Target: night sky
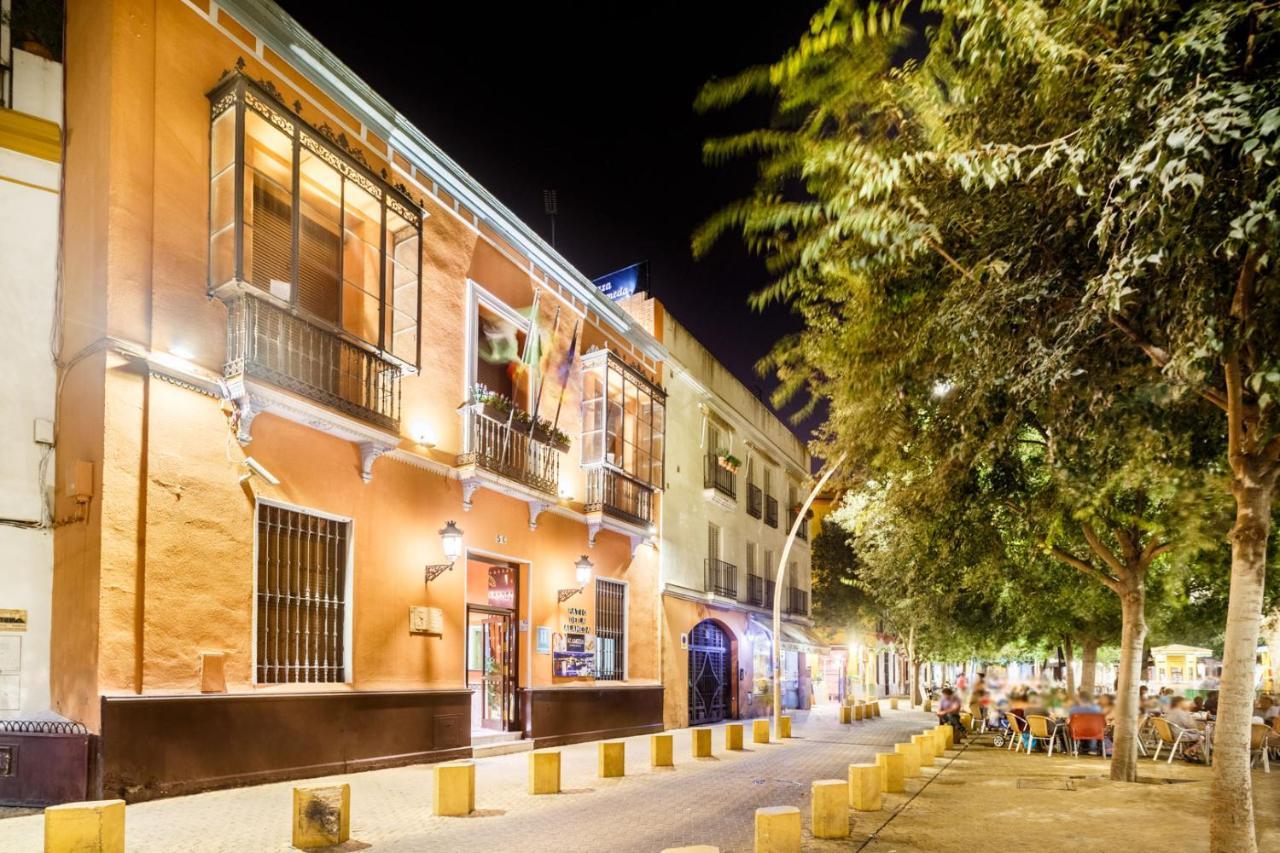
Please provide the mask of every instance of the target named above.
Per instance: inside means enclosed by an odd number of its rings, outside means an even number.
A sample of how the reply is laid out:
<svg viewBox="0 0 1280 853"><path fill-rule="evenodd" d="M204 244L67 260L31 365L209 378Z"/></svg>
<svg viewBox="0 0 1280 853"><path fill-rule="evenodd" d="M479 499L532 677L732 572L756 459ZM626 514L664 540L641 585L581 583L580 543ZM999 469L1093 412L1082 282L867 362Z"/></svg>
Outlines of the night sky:
<svg viewBox="0 0 1280 853"><path fill-rule="evenodd" d="M410 5L363 0L354 16L352 3L279 0L290 14L544 238L551 236L543 205L543 189L558 191L556 248L583 273L593 278L642 259L652 263L651 292L746 384L766 395L775 383L755 373L754 364L779 336L799 328L799 321L783 307L757 313L747 306L747 296L767 281L762 261L728 238L707 258L695 262L688 247L693 229L717 208L751 190L755 173L752 165L704 166L700 148L705 137L758 127L769 119L764 101L713 115L697 115L691 103L704 81L776 59L799 38L817 4L800 0L755 4L717 0L635 3L520 3L512 5L468 3ZM813 421L793 429L804 439Z"/></svg>

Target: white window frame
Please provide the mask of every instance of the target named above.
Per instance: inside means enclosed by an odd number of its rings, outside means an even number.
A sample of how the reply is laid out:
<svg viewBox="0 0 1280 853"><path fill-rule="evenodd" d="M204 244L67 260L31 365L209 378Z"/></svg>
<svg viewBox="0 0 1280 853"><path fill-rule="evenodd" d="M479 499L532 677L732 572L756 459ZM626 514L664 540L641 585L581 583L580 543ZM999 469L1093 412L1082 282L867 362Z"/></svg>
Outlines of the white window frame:
<svg viewBox="0 0 1280 853"><path fill-rule="evenodd" d="M354 681L353 662L353 651L355 600L355 547L356 525L353 518L279 500L258 497L255 501L253 517L253 547L251 571L252 594L250 647L251 653L251 682L256 688L265 689L286 688L296 690L298 685L311 685L319 687L337 684L351 685ZM312 515L336 522L349 524L349 533L347 547L347 568L344 586L343 667L344 680L338 682L259 682L258 677L258 562L260 542L259 531L259 511L264 504L289 511Z"/></svg>
<svg viewBox="0 0 1280 853"><path fill-rule="evenodd" d="M478 324L478 312L481 306L493 312L514 325L528 337L533 327L534 318L525 318L499 298L472 279L467 279L467 298L465 328L465 354L463 399L469 399L476 382L476 360L478 356L478 342L476 334L476 328ZM516 404L527 411L529 404L528 400L514 400ZM464 431L464 443L468 440ZM470 447L464 447L464 451L469 451Z"/></svg>

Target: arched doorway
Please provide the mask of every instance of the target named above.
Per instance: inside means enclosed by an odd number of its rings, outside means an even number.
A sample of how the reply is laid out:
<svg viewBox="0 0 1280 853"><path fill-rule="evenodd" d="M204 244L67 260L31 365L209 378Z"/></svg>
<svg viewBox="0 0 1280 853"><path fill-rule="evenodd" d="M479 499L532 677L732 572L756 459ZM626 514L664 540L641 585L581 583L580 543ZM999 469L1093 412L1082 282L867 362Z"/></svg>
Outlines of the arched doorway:
<svg viewBox="0 0 1280 853"><path fill-rule="evenodd" d="M704 620L696 625L689 635L689 725L701 725L725 719L730 713L733 684L731 677L731 650L730 641L724 630L711 620Z"/></svg>

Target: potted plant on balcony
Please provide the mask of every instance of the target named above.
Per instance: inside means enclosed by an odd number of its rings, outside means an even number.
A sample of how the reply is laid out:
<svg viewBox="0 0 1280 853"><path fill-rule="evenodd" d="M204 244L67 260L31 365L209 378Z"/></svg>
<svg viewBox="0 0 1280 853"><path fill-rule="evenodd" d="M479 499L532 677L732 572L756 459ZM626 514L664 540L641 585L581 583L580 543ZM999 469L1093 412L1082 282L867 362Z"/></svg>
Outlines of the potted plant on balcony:
<svg viewBox="0 0 1280 853"><path fill-rule="evenodd" d="M736 475L742 462L730 453L722 450L717 455L717 459L719 466Z"/></svg>
<svg viewBox="0 0 1280 853"><path fill-rule="evenodd" d="M551 447L560 452L567 452L570 446L569 436L561 430L554 428L552 424L544 418L539 417L535 420L533 416L517 405L509 397L491 390L482 384L478 384L473 388L469 401L463 404L464 408L470 406L481 406L484 415L492 420L509 423L514 430L532 436L533 440Z"/></svg>

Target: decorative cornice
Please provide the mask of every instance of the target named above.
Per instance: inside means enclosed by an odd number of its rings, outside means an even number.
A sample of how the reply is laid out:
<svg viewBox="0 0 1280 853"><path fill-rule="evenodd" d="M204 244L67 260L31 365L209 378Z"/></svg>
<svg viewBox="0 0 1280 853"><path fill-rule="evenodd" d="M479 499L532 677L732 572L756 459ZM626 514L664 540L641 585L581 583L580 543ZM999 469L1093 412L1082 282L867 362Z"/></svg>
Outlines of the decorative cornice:
<svg viewBox="0 0 1280 853"><path fill-rule="evenodd" d="M60 164L62 157L61 130L56 123L39 117L9 109L0 108L0 148L6 149Z"/></svg>

